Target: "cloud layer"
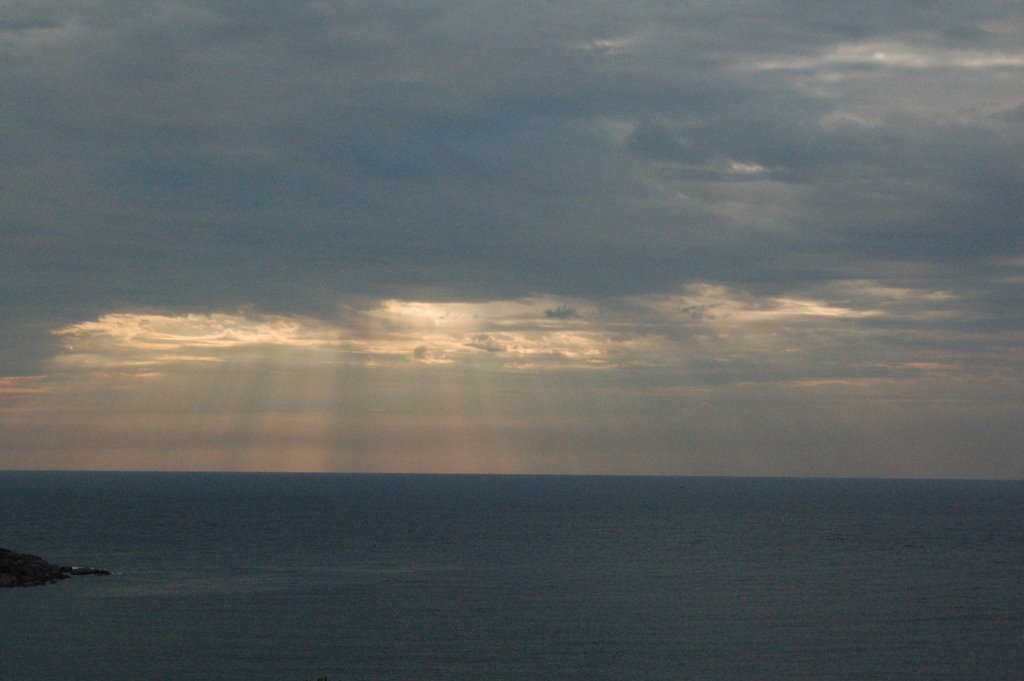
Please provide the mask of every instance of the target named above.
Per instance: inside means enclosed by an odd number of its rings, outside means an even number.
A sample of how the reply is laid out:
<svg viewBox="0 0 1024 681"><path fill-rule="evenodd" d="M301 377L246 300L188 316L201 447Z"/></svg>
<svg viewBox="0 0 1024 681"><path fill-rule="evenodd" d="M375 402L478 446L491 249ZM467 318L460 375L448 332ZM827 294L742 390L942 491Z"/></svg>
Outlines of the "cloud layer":
<svg viewBox="0 0 1024 681"><path fill-rule="evenodd" d="M21 438L17 466L31 466L30 408L68 410L112 380L119 394L180 379L175 391L208 390L207 379L259 381L275 371L283 395L290 370L326 391L326 373L366 392L387 384L386 404L405 405L434 380L466 396L488 375L488 394L542 390L565 403L562 440L528 400L512 401L489 431L482 403L456 405L477 417L473 433L507 433L500 450L543 452L548 442L580 453L562 469L610 470L892 473L879 455L863 465L813 464L815 451L844 438L870 446L871 432L891 432L886 452L920 452L913 471L1005 476L1024 472L1005 461L1020 430L1024 283L1024 12L1017 3L708 1L611 3L383 2L42 2L8 6L0 20L0 424L0 435ZM906 404L898 428L871 410L845 411L851 395ZM913 444L938 422L949 443L988 443L976 471L952 444ZM760 438L767 451L800 451L804 463L772 464L781 454L730 463L728 451L754 450ZM325 435L304 450L325 468L345 437ZM608 464L630 439L662 454ZM627 424L610 434L611 414L641 412L642 434ZM340 405L322 394L298 402L325 415ZM235 402L235 416L259 412L278 399ZM748 425L750 437L729 433L725 413ZM405 451L405 442L353 448L363 451ZM782 408L778 393L818 395ZM471 449L437 435L434 449ZM689 401L697 390L711 401L699 408ZM402 413L434 414L424 403ZM114 399L108 413L133 408Z"/></svg>

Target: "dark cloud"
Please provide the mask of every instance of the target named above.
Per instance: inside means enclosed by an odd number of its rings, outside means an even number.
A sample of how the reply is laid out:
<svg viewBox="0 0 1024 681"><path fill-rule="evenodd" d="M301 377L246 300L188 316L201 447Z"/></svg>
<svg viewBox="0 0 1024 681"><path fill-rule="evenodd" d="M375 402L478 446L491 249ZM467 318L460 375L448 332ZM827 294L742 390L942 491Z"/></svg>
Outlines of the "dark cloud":
<svg viewBox="0 0 1024 681"><path fill-rule="evenodd" d="M451 265L480 262L508 283L508 292L566 285L549 276L543 250L560 250L572 242L593 250L618 249L622 270L646 269L648 253L631 255L635 241L670 234L659 246L728 260L737 256L695 234L733 222L717 216L701 181L719 179L716 193L746 178L723 175L730 162L761 165L773 179L805 182L873 178L886 185L895 173L917 184L933 163L949 165L960 158L954 148L942 158L915 160L921 150L938 148L888 125L822 127L819 120L843 101L815 94L785 72L757 75L736 71L737 59L812 54L844 40L893 37L924 21L937 21L933 6L888 10L883 21L833 5L809 7L688 4L676 9L620 10L599 21L586 12L554 9L550 26L533 16L433 5L426 9L292 6L216 3L204 8L176 6L128 20L109 11L71 15L54 4L32 20L68 41L48 55L27 39L13 55L15 82L12 164L41 181L58 165L68 173L47 217L38 185L31 204L13 212L78 252L94 250L99 262L117 258L123 240L195 243L228 271L240 254L250 256L253 268L304 265L312 242L325 265L362 270L364 261L386 262L391 283L449 289ZM685 208L650 199L650 180L659 176L642 161L670 162L687 168L673 179L697 200ZM611 268L582 263L565 276L602 291L614 288L613 277L629 290L644 284ZM755 38L709 52L708 26L720 42L741 28ZM620 142L600 128L603 123L635 126ZM782 39L798 29L811 30L797 46ZM533 32L494 32L499 20ZM682 257L666 265L683 271L692 264ZM396 272L415 273L409 282L395 281ZM361 278L375 287L373 272L360 271ZM758 225L731 225L756 234ZM215 265L198 256L197 268ZM502 256L487 259L496 244ZM951 10L947 22L965 13Z"/></svg>
<svg viewBox="0 0 1024 681"><path fill-rule="evenodd" d="M501 340L490 334L476 334L468 341L467 346L488 352L504 352L507 348L506 344Z"/></svg>
<svg viewBox="0 0 1024 681"><path fill-rule="evenodd" d="M570 319L579 318L576 308L566 305L561 305L555 308L545 309L544 316L549 319Z"/></svg>

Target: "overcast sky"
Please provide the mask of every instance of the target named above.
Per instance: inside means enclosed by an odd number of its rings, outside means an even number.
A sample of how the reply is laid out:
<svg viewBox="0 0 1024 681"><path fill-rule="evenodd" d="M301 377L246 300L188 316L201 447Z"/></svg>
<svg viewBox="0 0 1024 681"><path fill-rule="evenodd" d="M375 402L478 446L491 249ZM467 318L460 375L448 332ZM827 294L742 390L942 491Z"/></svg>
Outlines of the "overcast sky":
<svg viewBox="0 0 1024 681"><path fill-rule="evenodd" d="M1024 466L1024 7L1018 0L861 2L787 0L320 2L285 0L121 1L0 1L0 468L517 472L1022 478Z"/></svg>

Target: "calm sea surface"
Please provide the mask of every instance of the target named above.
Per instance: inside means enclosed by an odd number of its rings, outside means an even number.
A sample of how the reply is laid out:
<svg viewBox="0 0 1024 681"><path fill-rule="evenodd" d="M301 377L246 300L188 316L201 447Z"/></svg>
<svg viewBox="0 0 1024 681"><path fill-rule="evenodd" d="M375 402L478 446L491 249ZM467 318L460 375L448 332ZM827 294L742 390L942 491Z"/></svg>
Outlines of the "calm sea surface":
<svg viewBox="0 0 1024 681"><path fill-rule="evenodd" d="M0 681L238 680L255 681L473 679L871 680L898 679L1009 681L1024 679L1024 482L997 482L664 478L198 474L28 473L0 473L0 545L58 562L104 567L117 573L108 577L78 577L47 587L0 590Z"/></svg>

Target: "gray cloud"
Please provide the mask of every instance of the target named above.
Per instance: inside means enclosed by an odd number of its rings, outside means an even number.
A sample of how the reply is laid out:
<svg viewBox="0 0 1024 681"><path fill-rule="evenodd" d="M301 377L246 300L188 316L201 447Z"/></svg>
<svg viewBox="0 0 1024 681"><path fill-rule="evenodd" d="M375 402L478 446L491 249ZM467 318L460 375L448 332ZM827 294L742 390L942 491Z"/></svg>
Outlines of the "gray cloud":
<svg viewBox="0 0 1024 681"><path fill-rule="evenodd" d="M545 309L544 316L549 319L571 319L578 318L579 316L575 308L567 305L559 305L558 307L554 308Z"/></svg>
<svg viewBox="0 0 1024 681"><path fill-rule="evenodd" d="M943 216L996 210L1003 230L1014 207L1006 191L1020 179L1016 152L1005 132L975 123L951 127L920 115L865 125L841 123L824 129L819 119L844 108L842 89L817 94L805 82L809 72L745 73L734 68L752 59L812 55L842 42L906 37L929 48L953 27L1003 21L996 9L905 8L853 13L839 6L688 4L675 9L547 10L541 14L443 4L412 12L403 7L368 9L262 3L255 7L218 2L208 6L158 5L148 13L119 15L114 3L90 12L50 4L12 23L5 91L12 93L6 116L12 175L10 221L75 253L88 252L104 270L138 248L157 255L143 270L225 267L245 256L256 269L305 265L312 247L324 265L353 270L372 288L380 271L397 287L451 289L451 268L477 265L510 292L567 286L551 273L547 253L577 246L613 254L624 268L593 267L586 257L565 275L595 289L664 287L661 276L646 283L629 271L648 268L646 242L749 267L749 256L704 235L725 230L757 240L759 224L718 213L716 203L737 201L728 162L761 165L772 178L818 186L830 197L840 185L854 188L835 203L853 202L884 184L906 212L923 210L916 222L930 225L935 195L946 196ZM893 224L891 215L846 210L843 217L871 229ZM687 271L693 259L678 255L662 266ZM652 169L650 161L687 166L689 172ZM990 190L981 197L962 185L965 178ZM667 191L694 196L689 203L670 201ZM634 127L623 139L615 139L615 125ZM21 238L33 252L43 239ZM960 176L935 171L962 166ZM870 84L871 72L853 79Z"/></svg>
<svg viewBox="0 0 1024 681"><path fill-rule="evenodd" d="M617 3L378 2L370 3L216 2L82 3L46 0L9 7L0 28L0 377L40 374L60 346L49 331L118 311L233 311L244 307L333 321L344 306L370 308L382 299L441 301L509 300L541 295L578 302L538 310L538 322L592 321L591 310L613 310L631 296L675 295L697 281L764 298L841 299L853 282L872 281L895 290L948 291L974 311L920 328L907 321L884 342L980 358L1010 353L1006 371L1020 371L1013 349L1020 327L1024 154L1021 38L1024 14L1015 3L713 1ZM757 364L722 360L698 369L737 376L753 376ZM467 345L495 352L504 346L498 328ZM691 323L714 319L717 308L692 305ZM854 322L872 330L896 322L879 317ZM423 344L412 359L441 361Z"/></svg>

